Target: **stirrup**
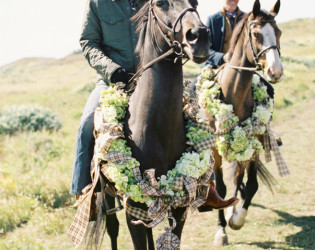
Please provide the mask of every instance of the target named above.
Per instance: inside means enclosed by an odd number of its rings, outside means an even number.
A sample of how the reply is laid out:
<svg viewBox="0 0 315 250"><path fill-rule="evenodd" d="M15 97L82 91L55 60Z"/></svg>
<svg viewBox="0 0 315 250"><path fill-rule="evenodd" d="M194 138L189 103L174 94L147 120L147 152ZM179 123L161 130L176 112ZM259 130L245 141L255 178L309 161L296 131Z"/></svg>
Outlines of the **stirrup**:
<svg viewBox="0 0 315 250"><path fill-rule="evenodd" d="M114 188L110 183L107 183L105 189L105 193L112 196L113 197L115 197L118 207L111 208L107 200L105 199L104 199L106 214L109 215L113 214L123 209L124 208L121 203L120 200L119 195L118 197L117 193Z"/></svg>

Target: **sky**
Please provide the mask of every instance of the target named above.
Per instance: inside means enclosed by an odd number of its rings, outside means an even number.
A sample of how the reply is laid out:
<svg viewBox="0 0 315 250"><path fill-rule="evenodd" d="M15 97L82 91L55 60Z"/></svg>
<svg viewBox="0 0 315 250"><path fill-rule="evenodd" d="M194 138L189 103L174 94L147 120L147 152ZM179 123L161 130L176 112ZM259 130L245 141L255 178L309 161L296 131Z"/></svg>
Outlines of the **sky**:
<svg viewBox="0 0 315 250"><path fill-rule="evenodd" d="M79 49L79 39L82 21L86 0L0 0L0 66L27 57L44 57L61 58ZM278 23L284 22L298 18L315 18L315 5L314 0L282 0L279 14L276 18ZM224 0L199 0L198 10L203 21L205 22L207 16L221 10ZM254 0L240 0L239 5L240 9L246 12L251 11ZM277 0L259 0L263 9L270 10Z"/></svg>

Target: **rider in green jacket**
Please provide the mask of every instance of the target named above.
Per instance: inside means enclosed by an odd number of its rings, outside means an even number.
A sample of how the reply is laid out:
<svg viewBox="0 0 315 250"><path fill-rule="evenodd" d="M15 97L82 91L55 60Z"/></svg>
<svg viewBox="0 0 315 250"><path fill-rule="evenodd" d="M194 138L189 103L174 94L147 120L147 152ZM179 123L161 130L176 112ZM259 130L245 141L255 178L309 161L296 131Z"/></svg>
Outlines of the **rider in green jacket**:
<svg viewBox="0 0 315 250"><path fill-rule="evenodd" d="M84 187L91 183L90 168L90 163L93 156L94 143L93 128L94 130L93 119L95 108L99 106L99 99L101 90L107 88L110 83L122 82L127 83L130 77L130 73L135 73L139 60L138 56L134 52L138 38L135 30L137 25L129 20L142 6L145 0L136 0L133 2L126 0L88 0L87 2L80 41L83 53L89 63L98 73L96 86L90 95L87 101L82 114L77 138L71 187L70 192L74 194L81 194Z"/></svg>

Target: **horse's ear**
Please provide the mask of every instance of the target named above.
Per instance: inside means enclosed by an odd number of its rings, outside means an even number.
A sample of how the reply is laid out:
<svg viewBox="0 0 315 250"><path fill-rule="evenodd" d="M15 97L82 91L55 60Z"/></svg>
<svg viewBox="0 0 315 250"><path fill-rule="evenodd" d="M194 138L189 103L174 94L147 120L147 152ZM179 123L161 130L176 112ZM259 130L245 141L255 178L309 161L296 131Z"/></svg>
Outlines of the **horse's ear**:
<svg viewBox="0 0 315 250"><path fill-rule="evenodd" d="M254 16L254 18L259 15L260 11L260 4L259 0L255 0L252 12Z"/></svg>
<svg viewBox="0 0 315 250"><path fill-rule="evenodd" d="M276 4L274 6L270 11L270 13L272 13L275 17L278 13L280 8L280 0L277 0Z"/></svg>

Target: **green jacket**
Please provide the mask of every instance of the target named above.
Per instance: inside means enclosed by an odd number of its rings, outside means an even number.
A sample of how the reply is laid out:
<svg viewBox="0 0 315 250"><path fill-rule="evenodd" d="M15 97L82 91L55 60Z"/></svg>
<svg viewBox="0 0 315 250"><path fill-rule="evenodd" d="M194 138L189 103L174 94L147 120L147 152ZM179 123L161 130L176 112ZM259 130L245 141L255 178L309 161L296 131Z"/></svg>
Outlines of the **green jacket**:
<svg viewBox="0 0 315 250"><path fill-rule="evenodd" d="M137 25L129 20L142 6L143 0L135 0L135 8L131 8L128 0L88 0L87 2L80 42L83 52L89 63L98 73L98 83L103 81L108 84L114 71L118 68L121 67L130 72L135 72L139 62L139 58L134 52L138 39L138 37L135 31Z"/></svg>

